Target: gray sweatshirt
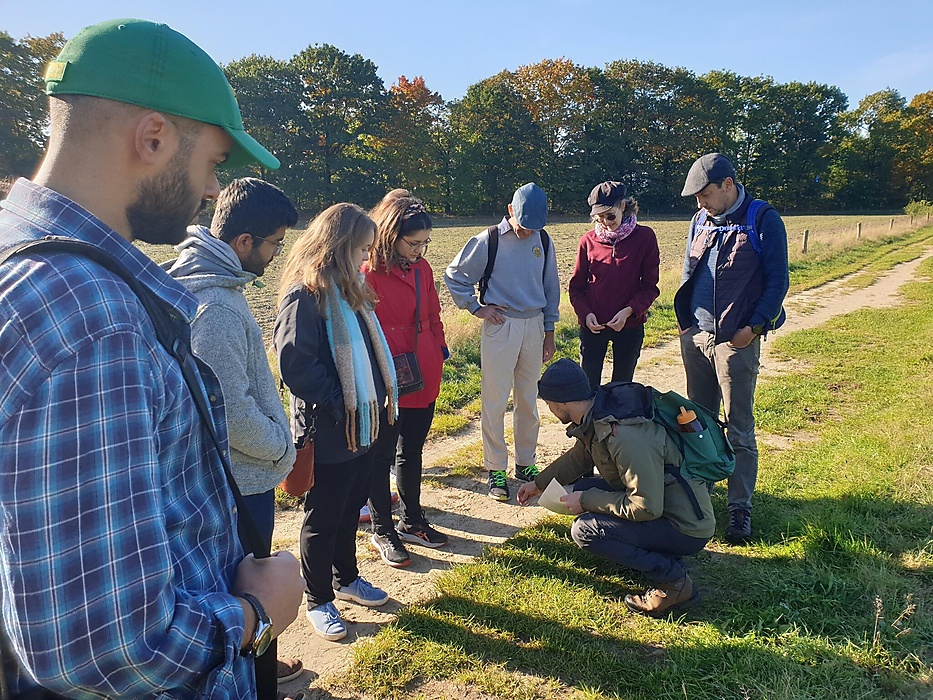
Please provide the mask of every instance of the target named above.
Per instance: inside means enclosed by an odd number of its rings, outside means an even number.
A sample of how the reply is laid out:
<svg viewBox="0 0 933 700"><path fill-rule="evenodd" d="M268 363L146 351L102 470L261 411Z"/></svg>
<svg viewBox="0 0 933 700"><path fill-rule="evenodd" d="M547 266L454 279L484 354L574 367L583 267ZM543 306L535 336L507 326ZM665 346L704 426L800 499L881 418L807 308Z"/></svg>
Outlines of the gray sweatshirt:
<svg viewBox="0 0 933 700"><path fill-rule="evenodd" d="M207 227L193 226L188 229L189 237L176 248L180 254L177 260L164 264L169 273L197 297L199 305L192 327L192 351L211 367L220 381L226 409L233 475L243 495L264 493L275 487L293 467L295 452L286 415L267 359L261 330L251 312L243 292L245 285L257 278L254 274L244 271L233 249L226 243L212 237Z"/></svg>
<svg viewBox="0 0 933 700"><path fill-rule="evenodd" d="M535 231L529 238L522 240L512 230L506 216L498 226L499 243L495 263L485 295L485 304L503 306L507 317L530 318L543 311L545 331L552 331L559 316L560 285L553 239L545 262L540 231ZM489 234L484 231L469 240L446 269L445 282L457 306L475 313L481 306L477 296L476 286L484 273L487 261Z"/></svg>

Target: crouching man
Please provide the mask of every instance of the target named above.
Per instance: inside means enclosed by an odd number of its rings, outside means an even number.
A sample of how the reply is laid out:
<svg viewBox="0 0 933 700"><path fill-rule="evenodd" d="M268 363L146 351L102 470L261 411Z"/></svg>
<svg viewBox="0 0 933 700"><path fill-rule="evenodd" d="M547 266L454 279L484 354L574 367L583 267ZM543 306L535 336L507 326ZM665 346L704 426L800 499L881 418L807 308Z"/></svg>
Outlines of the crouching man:
<svg viewBox="0 0 933 700"><path fill-rule="evenodd" d="M706 483L691 479L680 481L664 469L666 464L675 472L683 457L663 426L653 421L652 390L637 383L610 383L593 392L582 368L570 359L562 359L549 366L538 383L538 393L553 414L568 426L567 435L576 439L575 445L519 490L518 501L524 506L554 479L564 486L575 481L572 492L560 498L572 513L578 515L571 528L572 539L582 548L620 565L643 572L652 585L643 595L626 595L625 604L633 612L657 616L694 602L699 595L679 558L701 551L714 533L715 520ZM687 488L691 490L703 517L698 517ZM592 473L595 465L600 477L579 478Z"/></svg>

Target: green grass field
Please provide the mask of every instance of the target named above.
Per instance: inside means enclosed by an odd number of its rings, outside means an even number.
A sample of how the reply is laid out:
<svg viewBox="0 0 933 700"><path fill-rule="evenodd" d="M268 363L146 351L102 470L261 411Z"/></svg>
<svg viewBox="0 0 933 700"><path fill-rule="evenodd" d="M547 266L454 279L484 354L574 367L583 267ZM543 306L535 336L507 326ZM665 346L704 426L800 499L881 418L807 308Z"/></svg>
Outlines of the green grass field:
<svg viewBox="0 0 933 700"><path fill-rule="evenodd" d="M870 215L784 216L788 236L792 292L817 286L844 274L860 272L853 284L869 284L877 274L899 261L911 259L933 235L933 229L918 231L910 225L910 216ZM435 435L455 434L479 415L479 334L481 322L466 312L454 308L442 280L444 269L468 239L480 231L487 222L477 219L440 219L436 223L427 257L433 268L441 294L443 319L452 356L445 366L444 377L432 430ZM660 297L651 308L646 326L646 345L653 345L676 334L672 300L679 282L688 221L684 220L643 221L655 230L661 253ZM246 288L247 298L269 345L276 312L277 279L288 250L286 245L286 253L275 259L262 279L266 286ZM587 220L557 220L547 226L556 250L562 286L565 290L573 269L579 238L590 228ZM564 293L556 337L559 357L578 358L577 322ZM158 262L173 256L172 249L141 244L140 248ZM810 229L808 253L800 252L804 231ZM856 224L862 222L861 240L856 240ZM295 230L286 240L292 242L301 233Z"/></svg>
<svg viewBox="0 0 933 700"><path fill-rule="evenodd" d="M645 585L635 574L584 554L569 539L570 518L551 516L470 564L458 566L440 577L436 599L401 611L394 623L354 648L354 664L336 683L372 697L459 697L711 700L726 698L779 700L925 698L933 697L933 537L933 413L928 405L933 386L933 283L933 259L920 267L925 280L906 286L903 306L852 313L818 328L774 338L776 350L806 368L796 375L761 382L756 407L761 431L783 434L786 449L763 448L755 514L756 540L748 547L730 547L719 534L689 566L704 592L703 605L676 619L652 620L626 613L620 597ZM713 496L719 522L725 521L725 494L721 486Z"/></svg>

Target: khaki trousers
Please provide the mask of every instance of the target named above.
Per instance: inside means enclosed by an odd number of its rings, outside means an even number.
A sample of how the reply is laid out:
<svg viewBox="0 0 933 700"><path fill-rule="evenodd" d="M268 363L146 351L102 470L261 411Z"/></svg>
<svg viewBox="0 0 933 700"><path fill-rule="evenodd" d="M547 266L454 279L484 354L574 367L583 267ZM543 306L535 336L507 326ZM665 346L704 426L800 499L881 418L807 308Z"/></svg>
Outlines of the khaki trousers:
<svg viewBox="0 0 933 700"><path fill-rule="evenodd" d="M541 375L544 334L543 313L532 318L524 319L506 317L505 323L498 325L484 320L481 342L481 368L482 372L481 395L481 419L484 461L486 470L507 470L508 452L505 440L504 422L510 391L513 391L513 431L515 450L515 463L524 466L534 464L540 422L537 407L537 383Z"/></svg>

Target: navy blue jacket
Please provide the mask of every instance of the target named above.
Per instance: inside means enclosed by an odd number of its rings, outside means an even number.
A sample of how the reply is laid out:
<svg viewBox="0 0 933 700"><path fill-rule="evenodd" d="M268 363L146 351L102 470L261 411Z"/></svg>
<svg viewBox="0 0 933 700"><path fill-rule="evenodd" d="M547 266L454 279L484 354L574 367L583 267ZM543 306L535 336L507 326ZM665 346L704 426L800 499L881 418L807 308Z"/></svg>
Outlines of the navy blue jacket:
<svg viewBox="0 0 933 700"><path fill-rule="evenodd" d="M695 311L691 303L694 274L699 266L707 266L707 258L718 236L720 241L715 267L714 288L715 343L731 341L737 331L744 326L762 326L766 328L781 315L783 301L789 286L786 230L778 213L770 207L763 213L758 230L761 243L761 255L755 251L749 239L746 224L746 213L753 198L747 191L742 204L735 212L728 215L723 225L717 226L709 220L710 226L696 229L691 224L691 233L688 237L681 284L674 298L674 311L681 329L691 328L696 322Z"/></svg>

